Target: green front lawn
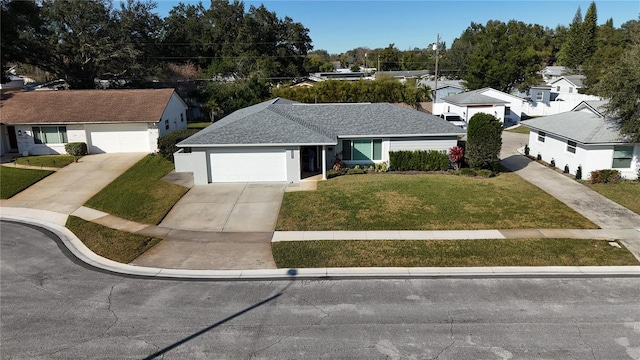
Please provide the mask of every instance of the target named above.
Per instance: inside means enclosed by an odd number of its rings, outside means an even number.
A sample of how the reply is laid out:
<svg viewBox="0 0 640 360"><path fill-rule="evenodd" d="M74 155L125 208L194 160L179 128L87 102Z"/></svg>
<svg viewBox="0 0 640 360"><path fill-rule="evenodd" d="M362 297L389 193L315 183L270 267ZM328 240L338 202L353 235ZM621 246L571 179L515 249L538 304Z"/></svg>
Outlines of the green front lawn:
<svg viewBox="0 0 640 360"><path fill-rule="evenodd" d="M603 184L584 184L606 197L631 210L640 215L640 181L622 181L615 184L611 183Z"/></svg>
<svg viewBox="0 0 640 360"><path fill-rule="evenodd" d="M172 207L186 192L188 188L159 180L165 175L174 169L174 164L160 156L148 155L132 167L93 197L84 205L120 217L130 220L150 224L158 224Z"/></svg>
<svg viewBox="0 0 640 360"><path fill-rule="evenodd" d="M191 123L188 123L187 125L187 129L195 129L200 130L205 128L211 125L213 123L209 122L195 122Z"/></svg>
<svg viewBox="0 0 640 360"><path fill-rule="evenodd" d="M349 267L473 267L496 266L594 266L639 265L638 261L625 247L619 248L609 245L607 241L599 240L569 239L492 239L488 240L358 240L338 241L334 240L318 241L277 242L272 244L273 257L278 268Z"/></svg>
<svg viewBox="0 0 640 360"><path fill-rule="evenodd" d="M40 166L48 167L61 168L70 164L74 162L74 156L70 155L44 155L42 156L35 156L21 157L16 159L17 164L23 165Z"/></svg>
<svg viewBox="0 0 640 360"><path fill-rule="evenodd" d="M504 131L510 132L522 134L527 134L527 136L530 132L530 129L527 127L523 125L521 125L517 127L512 129L506 130Z"/></svg>
<svg viewBox="0 0 640 360"><path fill-rule="evenodd" d="M47 170L24 169L2 166L0 166L0 199L7 199L11 197L47 176L54 172Z"/></svg>
<svg viewBox="0 0 640 360"><path fill-rule="evenodd" d="M129 263L159 242L159 239L137 234L128 233L106 227L95 223L89 222L74 216L69 216L65 226L76 235L87 247L95 253L111 260L123 263Z"/></svg>
<svg viewBox="0 0 640 360"><path fill-rule="evenodd" d="M343 176L320 182L316 191L285 193L277 224L277 230L285 231L336 230L414 230L485 229L546 228L598 228L594 224L545 192L527 182L514 173L503 173L493 178L474 178L444 174L421 174L417 175L379 174Z"/></svg>

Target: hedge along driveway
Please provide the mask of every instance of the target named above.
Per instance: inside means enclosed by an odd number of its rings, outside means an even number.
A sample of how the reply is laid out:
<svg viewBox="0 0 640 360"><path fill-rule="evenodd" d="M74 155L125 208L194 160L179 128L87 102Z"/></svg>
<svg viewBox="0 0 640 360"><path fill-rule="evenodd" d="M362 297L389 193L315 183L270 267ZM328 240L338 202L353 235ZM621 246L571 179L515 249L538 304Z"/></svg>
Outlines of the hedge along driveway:
<svg viewBox="0 0 640 360"><path fill-rule="evenodd" d="M512 173L503 173L493 178L464 177L446 174L421 174L413 175L391 174L375 174L343 176L318 183L318 190L311 192L295 192L285 193L276 230L285 231L370 230L445 230L539 228L598 228L594 224L556 199Z"/></svg>

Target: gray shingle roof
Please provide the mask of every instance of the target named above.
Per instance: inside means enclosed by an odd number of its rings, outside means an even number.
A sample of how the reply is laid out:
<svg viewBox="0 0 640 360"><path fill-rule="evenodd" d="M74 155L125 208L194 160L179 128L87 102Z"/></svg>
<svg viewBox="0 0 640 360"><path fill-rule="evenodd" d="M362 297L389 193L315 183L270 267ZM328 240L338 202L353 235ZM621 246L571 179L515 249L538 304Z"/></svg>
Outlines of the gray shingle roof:
<svg viewBox="0 0 640 360"><path fill-rule="evenodd" d="M484 91L487 89L479 89L481 90L470 91L461 93L444 98L444 101L454 104L459 105L487 105L502 104L506 104L509 102L502 100L493 97L481 94L480 91Z"/></svg>
<svg viewBox="0 0 640 360"><path fill-rule="evenodd" d="M356 136L410 136L433 135L463 135L464 131L440 118L429 114L403 108L387 103L361 104L302 104L289 101L275 99L242 109L235 112L179 143L180 147L195 146L237 146L256 145L260 146L277 145L336 145L339 137Z"/></svg>
<svg viewBox="0 0 640 360"><path fill-rule="evenodd" d="M590 111L572 111L523 121L522 124L531 128L558 135L564 138L570 139L583 144L591 144L622 143L627 141L620 134L618 125L613 119L601 116Z"/></svg>

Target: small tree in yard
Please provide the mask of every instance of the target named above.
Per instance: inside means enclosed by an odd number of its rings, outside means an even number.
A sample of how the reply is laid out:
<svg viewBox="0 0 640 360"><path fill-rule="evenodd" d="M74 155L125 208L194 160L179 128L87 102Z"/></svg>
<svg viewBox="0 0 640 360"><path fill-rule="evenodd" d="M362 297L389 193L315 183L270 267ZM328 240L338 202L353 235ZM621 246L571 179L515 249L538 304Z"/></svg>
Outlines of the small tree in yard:
<svg viewBox="0 0 640 360"><path fill-rule="evenodd" d="M455 170L458 170L462 161L464 158L464 152L462 148L458 146L455 146L449 149L449 159L454 165Z"/></svg>
<svg viewBox="0 0 640 360"><path fill-rule="evenodd" d="M483 168L496 170L499 163L499 156L502 144L501 134L503 129L500 121L494 116L484 113L477 113L470 119L467 131L467 141L465 158L470 167L475 168Z"/></svg>

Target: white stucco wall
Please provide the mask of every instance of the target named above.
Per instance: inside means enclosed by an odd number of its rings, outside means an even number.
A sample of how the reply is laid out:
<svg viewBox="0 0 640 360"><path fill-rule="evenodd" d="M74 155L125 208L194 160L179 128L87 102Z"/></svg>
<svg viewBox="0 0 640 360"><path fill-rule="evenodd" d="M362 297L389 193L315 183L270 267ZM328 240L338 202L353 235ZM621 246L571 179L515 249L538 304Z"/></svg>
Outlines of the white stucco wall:
<svg viewBox="0 0 640 360"><path fill-rule="evenodd" d="M615 145L611 144L607 145L588 145L577 143L575 154L567 151L567 139L558 137L551 134L546 134L544 143L538 140L538 131L532 129L529 136L529 141L530 155L535 157L540 154L543 161L550 163L552 159L555 160L556 167L563 170L565 165L568 165L571 174L575 175L578 166L582 166L582 175L583 179L588 179L592 170L612 169L614 150ZM634 156L630 168L619 168L622 177L629 179L637 179L637 170L640 165L640 144L634 144Z"/></svg>

